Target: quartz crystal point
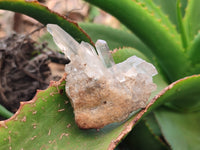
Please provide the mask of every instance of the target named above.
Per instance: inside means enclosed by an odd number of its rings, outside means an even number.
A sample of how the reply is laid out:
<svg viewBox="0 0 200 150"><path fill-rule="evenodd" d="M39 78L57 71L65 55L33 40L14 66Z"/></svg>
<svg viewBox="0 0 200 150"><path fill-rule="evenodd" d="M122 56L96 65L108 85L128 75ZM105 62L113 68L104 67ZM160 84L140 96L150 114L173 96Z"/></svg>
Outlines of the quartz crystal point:
<svg viewBox="0 0 200 150"><path fill-rule="evenodd" d="M102 62L103 62L104 66L108 68L113 66L115 64L111 54L109 51L110 51L106 41L102 40L97 40L96 44L95 45L96 48L100 58L101 58Z"/></svg>
<svg viewBox="0 0 200 150"><path fill-rule="evenodd" d="M79 49L79 43L76 41L67 33L61 28L59 26L52 24L48 24L47 27L48 32L52 35L54 35L53 37L54 41L56 44L69 59L75 55L77 54L77 50L75 49ZM67 35L69 36L66 36Z"/></svg>
<svg viewBox="0 0 200 150"><path fill-rule="evenodd" d="M151 64L135 56L133 56L121 63L115 65L106 42L99 39L95 45L99 56L93 47L88 43L84 42L78 43L67 33L57 25L49 24L48 23L47 28L52 35L55 42L65 55L70 58L71 62L65 66L65 71L67 72L66 83L66 93L70 99L73 109L74 107L75 120L78 126L83 129L96 128L101 128L111 123L123 121L123 120L127 119L130 113L140 108L144 108L146 105L152 91L156 90L156 86L152 80L152 76L157 74L155 67Z"/></svg>

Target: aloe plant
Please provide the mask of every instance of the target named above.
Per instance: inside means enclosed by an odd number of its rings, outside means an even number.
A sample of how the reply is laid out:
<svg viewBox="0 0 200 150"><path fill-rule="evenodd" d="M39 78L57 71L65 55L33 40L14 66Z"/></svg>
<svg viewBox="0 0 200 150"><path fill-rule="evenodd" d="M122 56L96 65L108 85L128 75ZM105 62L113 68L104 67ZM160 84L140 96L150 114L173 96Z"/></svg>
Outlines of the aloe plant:
<svg viewBox="0 0 200 150"><path fill-rule="evenodd" d="M124 147L128 149L149 149L151 146L153 149L196 150L200 149L200 127L199 123L200 113L200 75L200 61L199 56L200 36L199 32L200 27L198 19L200 14L199 5L200 1L196 0L170 0L166 1L162 0L84 0L95 5L108 12L120 20L126 27L130 29L131 33L114 29L100 25L81 23L80 26L87 32L85 32L76 24L51 11L45 7L36 2L27 2L24 0L0 0L0 9L4 9L19 12L31 16L44 24L51 23L58 24L78 41L84 41L92 43L101 38L107 41L111 49L116 49L113 52L113 57L116 63L121 62L134 54L154 64L159 72L155 78L155 82L158 86L157 91L153 93L150 101L146 108L137 112L126 121L118 124L112 124L98 131L94 130L80 130L76 125L74 121L73 111L64 92L64 78L58 82L52 82L47 90L38 92L31 102L22 103L18 111L14 116L7 120L0 122L0 149L43 149L114 149L121 142L118 148Z"/></svg>

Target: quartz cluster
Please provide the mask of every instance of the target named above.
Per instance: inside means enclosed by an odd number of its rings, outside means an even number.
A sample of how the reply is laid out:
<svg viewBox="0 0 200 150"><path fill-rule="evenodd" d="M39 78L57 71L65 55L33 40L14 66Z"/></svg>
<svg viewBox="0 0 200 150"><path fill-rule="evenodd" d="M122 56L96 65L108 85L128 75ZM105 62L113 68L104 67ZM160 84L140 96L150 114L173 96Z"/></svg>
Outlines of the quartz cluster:
<svg viewBox="0 0 200 150"><path fill-rule="evenodd" d="M96 49L88 43L82 41L80 44L61 28L59 26L52 24L48 24L47 28L57 45L70 60L71 62L65 66L65 71L67 72L66 83L66 93L69 97L72 105L74 109L75 119L76 122L79 127L84 129L95 128L101 128L108 124L125 120L130 114L132 112L140 108L144 108L147 104L148 99L153 91L156 89L156 85L152 82L152 76L157 74L155 67L151 64L135 56L133 56L121 63L115 64L106 42L98 39L95 45Z"/></svg>

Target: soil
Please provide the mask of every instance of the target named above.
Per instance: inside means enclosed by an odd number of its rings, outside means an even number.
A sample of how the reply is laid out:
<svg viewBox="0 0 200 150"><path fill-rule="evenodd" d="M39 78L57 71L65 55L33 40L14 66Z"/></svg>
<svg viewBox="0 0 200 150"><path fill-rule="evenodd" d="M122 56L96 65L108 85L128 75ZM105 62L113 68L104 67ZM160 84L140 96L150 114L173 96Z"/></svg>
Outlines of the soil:
<svg viewBox="0 0 200 150"><path fill-rule="evenodd" d="M53 61L60 64L64 64L69 63L69 60L66 60L63 55L60 54L53 51L46 51L48 45L44 43L43 44L39 44L34 41L27 35L24 36L16 34L13 34L9 37L7 37L0 40L0 104L2 105L12 112L15 113L19 107L21 101L27 101L32 99L35 94L37 89L43 89L47 88L51 79L57 80L60 78L56 76L52 76L51 70L48 65Z"/></svg>

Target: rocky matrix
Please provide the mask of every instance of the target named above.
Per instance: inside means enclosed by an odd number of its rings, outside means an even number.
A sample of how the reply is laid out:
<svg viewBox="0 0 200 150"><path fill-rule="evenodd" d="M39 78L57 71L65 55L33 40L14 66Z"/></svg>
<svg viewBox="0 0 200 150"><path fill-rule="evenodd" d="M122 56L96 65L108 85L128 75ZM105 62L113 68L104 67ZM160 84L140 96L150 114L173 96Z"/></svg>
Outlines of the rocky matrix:
<svg viewBox="0 0 200 150"><path fill-rule="evenodd" d="M70 63L66 65L65 70L67 72L66 83L66 92L71 100L71 103L74 109L75 119L76 122L79 127L84 129L95 128L101 128L111 123L123 121L128 117L130 113L140 108L144 108L147 104L148 99L153 91L156 89L156 85L153 83L152 78L157 72L154 66L135 56L133 56L121 63L115 65L106 42L102 40L98 40L95 45L97 52L95 50L89 43L83 42L79 43L72 38L71 36L58 26L53 24L48 24L47 29L52 35L56 44L71 61Z"/></svg>

